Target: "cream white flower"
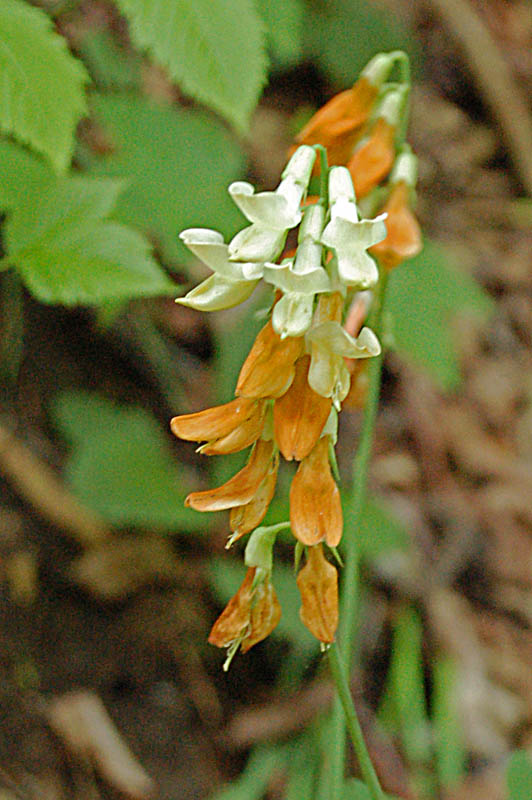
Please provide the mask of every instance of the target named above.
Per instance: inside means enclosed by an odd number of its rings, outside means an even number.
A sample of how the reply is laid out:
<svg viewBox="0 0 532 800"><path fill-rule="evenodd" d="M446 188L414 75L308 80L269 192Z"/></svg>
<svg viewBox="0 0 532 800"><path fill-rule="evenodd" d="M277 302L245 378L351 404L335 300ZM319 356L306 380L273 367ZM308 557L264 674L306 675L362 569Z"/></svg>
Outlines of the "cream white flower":
<svg viewBox="0 0 532 800"><path fill-rule="evenodd" d="M229 258L238 261L271 261L278 257L283 247L287 231L300 223L302 215L300 206L307 189L316 155L314 148L305 145L298 148L288 163L282 175L282 180L275 191L255 193L253 186L249 183L240 181L231 184L228 190L235 203L252 224L237 234L229 244Z"/></svg>
<svg viewBox="0 0 532 800"><path fill-rule="evenodd" d="M181 298L177 298L176 302L202 311L213 311L229 308L242 302L251 294L262 274L262 264L252 262L242 263L229 260L228 245L224 243L222 235L213 229L192 228L181 232L180 237L186 246L202 261L213 270L213 274Z"/></svg>
<svg viewBox="0 0 532 800"><path fill-rule="evenodd" d="M348 394L350 384L350 375L343 358L366 358L379 355L381 351L381 346L376 336L371 329L364 327L356 338L347 333L338 321L328 320L312 327L306 334L306 343L311 356L311 361L308 377L309 384L314 391L323 396L332 398L335 407L339 412L342 402Z"/></svg>
<svg viewBox="0 0 532 800"><path fill-rule="evenodd" d="M332 167L329 176L329 192L331 212L331 219L323 232L321 242L335 252L339 277L344 285L365 289L370 288L378 282L378 270L375 262L365 250L386 238L385 213L372 220L359 220L352 181L348 169L344 167Z"/></svg>

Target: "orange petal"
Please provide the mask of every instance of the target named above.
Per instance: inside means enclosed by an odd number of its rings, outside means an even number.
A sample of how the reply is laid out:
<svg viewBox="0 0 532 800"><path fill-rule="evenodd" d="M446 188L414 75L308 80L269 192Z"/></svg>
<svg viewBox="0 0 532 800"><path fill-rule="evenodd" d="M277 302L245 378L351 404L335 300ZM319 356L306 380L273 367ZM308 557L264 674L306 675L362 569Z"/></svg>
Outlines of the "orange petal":
<svg viewBox="0 0 532 800"><path fill-rule="evenodd" d="M366 401L369 383L368 372L368 367L369 359L350 359L348 367L351 371L351 381L349 391L341 407L356 410L363 408Z"/></svg>
<svg viewBox="0 0 532 800"><path fill-rule="evenodd" d="M274 431L276 443L285 459L289 461L293 459L300 461L309 455L315 445L328 418L332 404L331 398L325 398L318 394L309 386L307 378L310 361L310 356L304 356L297 361L295 367L295 377L289 390L280 398L275 401L274 408Z"/></svg>
<svg viewBox="0 0 532 800"><path fill-rule="evenodd" d="M253 400L246 398L238 398L226 404L210 408L194 413L174 417L170 423L172 432L179 438L189 441L208 441L226 436L237 427L256 413L256 405Z"/></svg>
<svg viewBox="0 0 532 800"><path fill-rule="evenodd" d="M395 149L394 144L395 132L394 127L381 116L377 121L368 139L356 149L347 166L351 174L357 200L364 196L384 179L392 167L395 156Z"/></svg>
<svg viewBox="0 0 532 800"><path fill-rule="evenodd" d="M241 369L236 388L236 394L248 398L280 397L289 387L294 377L294 363L301 354L304 346L304 337L287 337L283 340L274 330L270 320L259 333Z"/></svg>
<svg viewBox="0 0 532 800"><path fill-rule="evenodd" d="M325 540L329 546L336 546L342 537L343 519L339 491L331 473L328 456L328 447L329 437L325 436L320 439L311 453L301 462L291 485L290 494L290 520L292 532L301 543L307 545L315 545Z"/></svg>
<svg viewBox="0 0 532 800"><path fill-rule="evenodd" d="M323 553L321 545L307 549L307 563L297 576L297 584L301 595L302 603L300 614L302 622L315 637L322 642L333 643L338 623L338 598L337 571L335 567L327 561Z"/></svg>
<svg viewBox="0 0 532 800"><path fill-rule="evenodd" d="M209 643L219 647L224 647L229 645L243 634L250 623L251 613L252 586L256 568L248 568L245 578L238 591L233 597L215 623L208 638Z"/></svg>
<svg viewBox="0 0 532 800"><path fill-rule="evenodd" d="M253 597L251 607L250 629L247 635L243 641L241 647L243 653L247 652L250 648L268 636L277 625L281 616L281 608L274 589L268 578L256 587Z"/></svg>
<svg viewBox="0 0 532 800"><path fill-rule="evenodd" d="M409 188L403 181L394 186L390 195L383 209L388 215L386 222L387 235L385 239L370 249L370 253L378 258L381 265L388 269L393 268L403 261L412 257L419 253L422 248L422 239L419 225L409 205Z"/></svg>
<svg viewBox="0 0 532 800"><path fill-rule="evenodd" d="M245 504L251 501L265 477L268 471L274 448L273 442L259 440L256 444L246 465L226 483L217 488L189 494L185 501L185 505L189 506L198 511L215 511L227 509Z"/></svg>
<svg viewBox="0 0 532 800"><path fill-rule="evenodd" d="M230 526L233 533L231 537L231 542L236 541L242 536L256 528L264 518L274 494L277 476L279 461L278 457L273 459L269 471L259 487L252 500L244 506L234 507L230 513Z"/></svg>
<svg viewBox="0 0 532 800"><path fill-rule="evenodd" d="M360 129L368 117L378 92L378 87L372 84L365 78L360 78L353 87L336 95L320 109L314 115L296 138L297 144L320 144L327 148L329 165L345 165L352 151L353 146L360 133Z"/></svg>
<svg viewBox="0 0 532 800"><path fill-rule="evenodd" d="M261 434L264 426L264 417L266 405L264 401L254 401L254 406L251 415L224 437L216 439L207 443L200 448L200 452L206 455L220 455L234 453L239 451L247 447L255 442Z"/></svg>

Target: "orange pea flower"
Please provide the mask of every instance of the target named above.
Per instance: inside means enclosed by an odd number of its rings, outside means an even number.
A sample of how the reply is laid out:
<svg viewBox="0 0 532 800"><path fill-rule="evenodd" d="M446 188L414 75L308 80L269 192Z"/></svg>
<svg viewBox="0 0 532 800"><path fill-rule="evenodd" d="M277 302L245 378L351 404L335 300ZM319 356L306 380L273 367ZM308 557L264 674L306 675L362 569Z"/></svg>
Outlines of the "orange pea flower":
<svg viewBox="0 0 532 800"><path fill-rule="evenodd" d="M228 543L231 544L242 536L250 532L256 528L264 518L274 494L275 490L279 461L278 456L274 455L271 461L267 474L259 486L250 502L241 506L236 506L231 509L229 522L231 530L233 533Z"/></svg>
<svg viewBox="0 0 532 800"><path fill-rule="evenodd" d="M229 647L235 644L241 644L242 652L246 652L253 646L268 636L277 625L280 619L281 611L277 597L268 575L260 580L255 580L256 568L252 567L248 569L244 580L238 591L230 601L212 628L208 639L209 643L219 647Z"/></svg>
<svg viewBox="0 0 532 800"><path fill-rule="evenodd" d="M393 166L395 155L394 143L395 137L395 127L383 117L379 117L370 135L355 151L347 163L352 178L356 196L358 200L366 195L385 178Z"/></svg>
<svg viewBox="0 0 532 800"><path fill-rule="evenodd" d="M411 258L420 252L422 247L422 239L419 225L410 207L411 188L402 180L394 186L382 211L387 213L386 225L387 235L385 239L372 247L369 252L377 258L382 266L387 269L391 269L407 259Z"/></svg>
<svg viewBox="0 0 532 800"><path fill-rule="evenodd" d="M339 490L332 476L328 457L329 437L325 436L319 440L310 454L302 460L292 482L290 492L290 523L293 534L304 545L312 546L324 541L331 547L337 546L342 536L343 520Z"/></svg>
<svg viewBox="0 0 532 800"><path fill-rule="evenodd" d="M336 95L315 113L296 138L297 144L320 144L327 148L329 165L345 165L360 134L360 129L367 119L378 93L378 86L371 84L366 77L361 77L352 88L344 91Z"/></svg>
<svg viewBox="0 0 532 800"><path fill-rule="evenodd" d="M208 443L199 448L201 452L207 455L234 453L247 447L257 440L261 433L264 425L265 402L246 398L237 398L232 401L223 405L206 409L202 411L174 417L170 423L172 432L179 438L189 441L205 441Z"/></svg>
<svg viewBox="0 0 532 800"><path fill-rule="evenodd" d="M304 342L303 337L287 337L283 340L274 330L270 319L257 336L253 345L241 369L237 383L236 392L238 396L250 398L278 397L285 393L292 382L295 372L294 364L303 352Z"/></svg>
<svg viewBox="0 0 532 800"><path fill-rule="evenodd" d="M224 484L216 488L189 494L185 501L185 505L193 508L198 511L217 511L245 505L252 501L268 473L274 453L274 446L273 442L259 439L255 445L247 464L243 468Z"/></svg>
<svg viewBox="0 0 532 800"><path fill-rule="evenodd" d="M308 456L316 444L329 415L332 405L332 399L323 397L315 392L309 385L307 380L310 361L310 356L304 356L296 362L294 379L290 388L283 396L275 401L273 414L275 439L284 458L289 461L293 459L300 461Z"/></svg>
<svg viewBox="0 0 532 800"><path fill-rule="evenodd" d="M333 643L338 623L338 590L337 571L335 567L327 561L323 553L322 545L307 548L307 563L299 573L297 577L297 584L301 595L302 603L300 611L300 617L303 623L314 636L323 643Z"/></svg>

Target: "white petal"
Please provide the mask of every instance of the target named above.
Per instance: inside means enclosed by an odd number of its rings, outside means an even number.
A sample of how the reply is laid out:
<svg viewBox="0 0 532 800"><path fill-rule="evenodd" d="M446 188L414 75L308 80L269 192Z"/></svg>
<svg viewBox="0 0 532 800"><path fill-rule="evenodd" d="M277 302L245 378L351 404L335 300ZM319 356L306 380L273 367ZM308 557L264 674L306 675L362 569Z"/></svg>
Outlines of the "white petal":
<svg viewBox="0 0 532 800"><path fill-rule="evenodd" d="M313 327L307 334L307 341L316 345L320 348L324 348L338 356L350 358L361 358L374 356L380 354L380 344L374 333L369 328L364 328L356 339L348 334L338 322L329 320Z"/></svg>
<svg viewBox="0 0 532 800"><path fill-rule="evenodd" d="M287 232L265 228L254 224L237 233L229 244L228 249L230 260L249 262L259 262L272 261L278 257L283 248Z"/></svg>
<svg viewBox="0 0 532 800"><path fill-rule="evenodd" d="M228 281L214 274L201 283L181 298L176 299L177 303L202 311L216 311L233 307L244 301L250 296L258 281Z"/></svg>
<svg viewBox="0 0 532 800"><path fill-rule="evenodd" d="M273 192L264 192L255 194L251 184L244 182L235 182L229 186L228 191L236 204L249 221L262 227L277 231L284 231L295 226L300 222L301 218L297 196L301 197L301 190L297 191L295 198L286 198L280 194Z"/></svg>
<svg viewBox="0 0 532 800"><path fill-rule="evenodd" d="M288 336L295 337L302 336L308 329L312 321L313 307L313 295L307 295L292 293L283 295L275 305L272 314L272 324L275 331L283 338Z"/></svg>

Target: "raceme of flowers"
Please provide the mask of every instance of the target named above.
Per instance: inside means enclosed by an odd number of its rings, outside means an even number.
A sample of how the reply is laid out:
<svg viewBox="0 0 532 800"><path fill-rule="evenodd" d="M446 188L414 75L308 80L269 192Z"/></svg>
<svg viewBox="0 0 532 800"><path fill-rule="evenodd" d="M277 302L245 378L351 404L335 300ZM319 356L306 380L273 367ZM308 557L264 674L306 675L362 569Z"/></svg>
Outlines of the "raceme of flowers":
<svg viewBox="0 0 532 800"><path fill-rule="evenodd" d="M205 455L223 455L251 448L246 465L221 486L189 494L185 504L201 512L229 510L229 546L248 534L245 552L246 575L242 584L212 628L208 641L228 650L226 669L238 648L244 652L269 635L280 619L281 611L272 581L273 549L278 531L289 527L297 543L297 560L305 550L305 564L297 573L302 622L324 646L334 641L338 620L338 569L327 559L324 547L334 551L342 539L343 523L339 491L331 466L336 441L337 415L345 401L360 406L364 401L365 372L362 364L381 353L377 336L364 322L381 269L389 269L419 251L422 239L411 206L417 162L407 146L396 142L406 111L408 86L387 80L397 59L397 53L377 55L364 70L354 87L333 98L304 127L276 190L256 193L247 181L230 184L229 194L250 223L227 244L219 232L198 227L181 232L181 239L193 253L211 269L213 274L177 302L199 310L214 311L232 307L247 299L261 280L272 287L272 309L241 368L233 400L220 406L172 418L171 431L181 439L202 443L198 450ZM290 520L276 525L261 526L275 492L280 457L297 464L290 490ZM288 232L299 227L295 254L282 258ZM320 197L307 197L312 175L322 171ZM316 144L326 148L331 169L318 161ZM371 213L363 219L356 201L360 196Z"/></svg>

